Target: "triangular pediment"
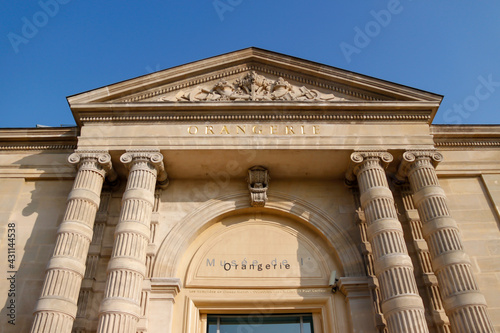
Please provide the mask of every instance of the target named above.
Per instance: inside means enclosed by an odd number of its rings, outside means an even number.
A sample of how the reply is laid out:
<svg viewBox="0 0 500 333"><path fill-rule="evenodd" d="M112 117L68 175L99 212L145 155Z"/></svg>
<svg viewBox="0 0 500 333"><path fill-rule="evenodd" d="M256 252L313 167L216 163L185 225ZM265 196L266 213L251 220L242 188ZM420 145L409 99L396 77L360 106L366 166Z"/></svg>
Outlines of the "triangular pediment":
<svg viewBox="0 0 500 333"><path fill-rule="evenodd" d="M69 97L68 101L78 123L80 124L81 111L99 108L117 110L127 108L157 110L189 107L189 105L209 107L214 104L227 106L233 102L234 106L277 103L292 105L305 103L338 107L345 104L351 107L355 104L368 103L373 106L388 103L423 103L432 109L434 114L443 96L438 95L336 68L256 48L248 48L164 70Z"/></svg>

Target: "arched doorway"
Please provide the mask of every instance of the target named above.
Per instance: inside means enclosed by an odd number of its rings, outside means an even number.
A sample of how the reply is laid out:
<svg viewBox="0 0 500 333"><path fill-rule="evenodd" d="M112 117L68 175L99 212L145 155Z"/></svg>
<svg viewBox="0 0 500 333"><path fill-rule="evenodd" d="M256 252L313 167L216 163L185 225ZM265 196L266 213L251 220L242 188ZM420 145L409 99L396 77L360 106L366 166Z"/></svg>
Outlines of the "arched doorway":
<svg viewBox="0 0 500 333"><path fill-rule="evenodd" d="M156 259L153 280L175 277L182 286L169 313L172 321L172 333L189 332L206 333L210 322L219 318L253 318L250 327L248 323L240 330L252 328L249 332L258 333L256 325L279 319L283 316L305 322L311 317L311 327L315 333L328 332L351 332L351 326L349 305L342 293L333 293L329 283L333 271L338 276L360 276L360 258L355 246L333 221L319 211L303 202L284 200L285 195L272 193L265 208L248 208L248 196L238 195L229 200L214 200L187 217L170 232L163 242ZM150 316L151 327L155 326L154 316ZM154 312L160 316L163 310L159 307Z"/></svg>

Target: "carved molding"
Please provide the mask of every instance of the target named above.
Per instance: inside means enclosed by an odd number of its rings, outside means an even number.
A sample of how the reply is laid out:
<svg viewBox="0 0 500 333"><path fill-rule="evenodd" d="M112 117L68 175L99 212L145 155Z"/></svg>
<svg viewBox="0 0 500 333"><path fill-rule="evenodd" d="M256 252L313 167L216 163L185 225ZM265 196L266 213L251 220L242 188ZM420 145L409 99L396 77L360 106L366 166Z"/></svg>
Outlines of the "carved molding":
<svg viewBox="0 0 500 333"><path fill-rule="evenodd" d="M8 151L17 150L69 150L69 149L73 150L77 148L77 146L75 145L15 145L11 146L0 146L0 151L4 150Z"/></svg>
<svg viewBox="0 0 500 333"><path fill-rule="evenodd" d="M402 115L394 114L367 114L358 113L356 114L296 114L244 114L230 114L208 115L165 115L161 116L153 115L146 115L136 116L132 115L122 116L103 116L81 117L81 122L118 122L169 121L220 121L259 120L312 120L316 121L327 120L344 121L348 122L353 121L378 121L382 122L391 121L404 121L427 122L431 119L429 115L410 115L406 114Z"/></svg>
<svg viewBox="0 0 500 333"><path fill-rule="evenodd" d="M151 280L151 292L156 295L153 297L157 299L166 298L173 298L179 293L182 288L182 281L177 278L164 278L153 277Z"/></svg>
<svg viewBox="0 0 500 333"><path fill-rule="evenodd" d="M261 166L254 166L248 170L248 176L247 180L248 184L248 188L250 192L251 204L252 207L264 207L268 199L267 196L267 191L269 186L269 182L270 178L267 169Z"/></svg>
<svg viewBox="0 0 500 333"><path fill-rule="evenodd" d="M498 130L498 126L492 125L431 125L430 129L433 136L436 147L458 150L468 149L472 148L483 149L500 148L500 136Z"/></svg>
<svg viewBox="0 0 500 333"><path fill-rule="evenodd" d="M325 94L315 89L310 89L304 86L299 87L291 84L280 77L276 80L270 79L253 71L251 71L244 76L231 82L225 80L221 80L211 87L197 86L188 91L181 90L175 96L163 97L158 98L157 101L184 102L215 101L345 101L345 99L338 97L333 94Z"/></svg>
<svg viewBox="0 0 500 333"><path fill-rule="evenodd" d="M471 141L466 140L440 141L440 139L435 139L435 145L439 147L454 148L468 148L472 147L477 148L500 148L500 140L469 140Z"/></svg>
<svg viewBox="0 0 500 333"><path fill-rule="evenodd" d="M368 277L340 277L338 283L340 291L349 299L358 298L362 298L362 299L370 297L370 290L368 281Z"/></svg>

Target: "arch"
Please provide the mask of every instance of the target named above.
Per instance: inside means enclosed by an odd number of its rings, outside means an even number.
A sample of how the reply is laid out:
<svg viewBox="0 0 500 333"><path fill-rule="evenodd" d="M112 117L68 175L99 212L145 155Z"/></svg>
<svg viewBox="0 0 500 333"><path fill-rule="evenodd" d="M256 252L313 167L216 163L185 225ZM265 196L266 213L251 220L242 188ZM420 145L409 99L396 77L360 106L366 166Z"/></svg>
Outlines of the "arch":
<svg viewBox="0 0 500 333"><path fill-rule="evenodd" d="M201 232L207 227L209 222L233 212L250 208L248 192L240 192L209 200L183 218L180 222L175 225L162 242L155 259L153 270L153 277L175 277L178 265L185 251L197 236ZM336 224L334 220L319 208L301 199L288 194L274 191L268 191L268 201L264 209L292 215L296 219L315 228L328 241L330 246L335 249L336 254L343 269L345 276L364 276L364 267L362 257L351 238Z"/></svg>

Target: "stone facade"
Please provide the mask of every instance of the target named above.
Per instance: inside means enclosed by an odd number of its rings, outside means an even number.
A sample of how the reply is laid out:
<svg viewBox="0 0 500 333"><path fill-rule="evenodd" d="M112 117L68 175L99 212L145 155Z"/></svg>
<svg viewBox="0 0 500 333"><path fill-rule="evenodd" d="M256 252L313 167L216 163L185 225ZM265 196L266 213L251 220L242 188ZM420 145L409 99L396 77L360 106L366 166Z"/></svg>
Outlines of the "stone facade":
<svg viewBox="0 0 500 333"><path fill-rule="evenodd" d="M286 313L312 314L315 333L380 332L500 332L500 126L465 126L431 125L442 96L260 49L250 48L170 69L69 97L77 128L0 129L0 256L5 277L0 285L2 332L131 332L206 333L208 315L238 314L256 318Z"/></svg>

